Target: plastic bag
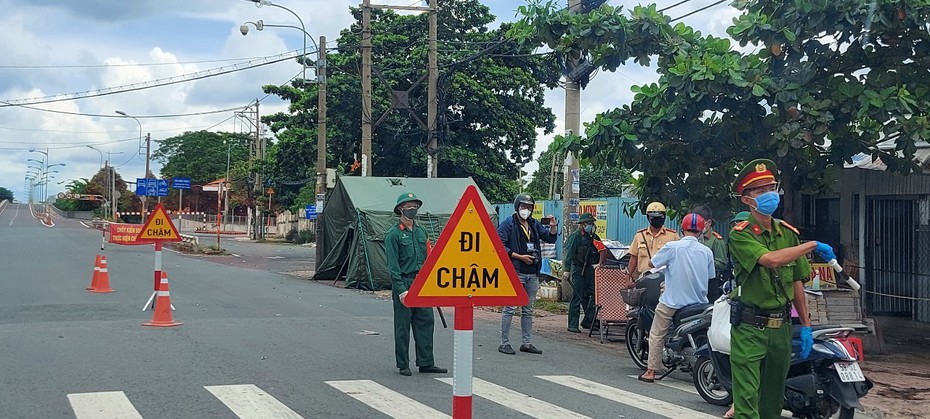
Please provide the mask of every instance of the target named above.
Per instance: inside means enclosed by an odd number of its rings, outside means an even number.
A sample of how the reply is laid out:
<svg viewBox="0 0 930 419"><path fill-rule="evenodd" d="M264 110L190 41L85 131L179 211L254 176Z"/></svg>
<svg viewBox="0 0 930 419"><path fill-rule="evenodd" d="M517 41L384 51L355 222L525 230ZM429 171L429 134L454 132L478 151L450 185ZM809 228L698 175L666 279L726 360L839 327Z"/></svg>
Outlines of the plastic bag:
<svg viewBox="0 0 930 419"><path fill-rule="evenodd" d="M731 306L730 301L727 295L723 295L714 302L712 316L711 324L707 333L710 346L714 351L720 352L726 354L730 354L730 332L731 328L730 317Z"/></svg>

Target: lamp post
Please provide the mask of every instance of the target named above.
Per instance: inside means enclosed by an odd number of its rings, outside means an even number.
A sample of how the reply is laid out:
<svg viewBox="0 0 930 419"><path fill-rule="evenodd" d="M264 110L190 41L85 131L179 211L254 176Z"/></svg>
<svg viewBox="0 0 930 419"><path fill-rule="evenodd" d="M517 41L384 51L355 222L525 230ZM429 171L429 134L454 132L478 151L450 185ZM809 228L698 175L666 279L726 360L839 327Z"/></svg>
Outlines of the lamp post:
<svg viewBox="0 0 930 419"><path fill-rule="evenodd" d="M305 62L307 53L306 48L306 40L308 36L313 42L313 38L306 32L304 23L298 14L292 10L284 6L274 3L269 0L248 0L254 3L259 7L267 5L279 8L289 12L296 18L300 24L300 30L304 31L305 36L303 40L303 56L301 61L303 65L302 79L306 80L306 66ZM244 24L240 26L240 31L243 35L246 35L249 27ZM257 30L262 30L261 21L257 24L254 24ZM269 25L264 26L275 27L290 27L292 26L276 25ZM320 48L317 46L318 52Z"/></svg>
<svg viewBox="0 0 930 419"><path fill-rule="evenodd" d="M103 165L103 152L100 150L90 145L86 145L86 147L93 150L98 152L100 156L100 164L99 164L102 169Z"/></svg>
<svg viewBox="0 0 930 419"><path fill-rule="evenodd" d="M47 166L48 154L49 156L48 151L44 151L35 149L31 149L28 151L33 152L37 152L43 154L44 156L42 164L43 164L43 171L47 169L46 164ZM44 194L44 193L40 187L40 192L39 190L41 202L45 202L45 198L40 195Z"/></svg>
<svg viewBox="0 0 930 419"><path fill-rule="evenodd" d="M145 177L146 179L150 177L150 136L146 136L146 156ZM142 140L142 125L139 119L120 110L114 112L124 117L131 118L136 121L139 126L139 131L140 147ZM139 198L142 202L142 212L141 217L143 225L146 220L147 210L146 197L143 196Z"/></svg>

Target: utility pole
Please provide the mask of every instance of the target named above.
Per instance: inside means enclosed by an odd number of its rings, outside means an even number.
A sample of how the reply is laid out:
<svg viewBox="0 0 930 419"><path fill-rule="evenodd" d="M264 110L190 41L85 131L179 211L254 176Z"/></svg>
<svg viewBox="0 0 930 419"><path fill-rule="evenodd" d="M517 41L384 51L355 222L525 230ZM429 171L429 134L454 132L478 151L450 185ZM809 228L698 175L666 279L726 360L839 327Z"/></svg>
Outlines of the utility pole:
<svg viewBox="0 0 930 419"><path fill-rule="evenodd" d="M150 170L150 154L151 138L150 133L146 133L146 156L145 179L152 177ZM147 216L147 197L141 197L142 205L142 212L141 216L142 220L142 224L145 224Z"/></svg>
<svg viewBox="0 0 930 419"><path fill-rule="evenodd" d="M320 35L318 46L317 75L318 97L318 113L317 128L318 132L317 157L317 175L316 202L322 202L321 197L325 199L327 184L326 164L327 136L326 130L327 124L326 118L327 110L326 94L327 80L327 70L326 37ZM323 208L317 208L317 217L314 222L316 247L315 259L316 267L323 261L322 244L323 226L322 222Z"/></svg>
<svg viewBox="0 0 930 419"><path fill-rule="evenodd" d="M429 0L428 39L428 112L427 130L429 139L427 153L428 168L427 169L427 178L433 178L438 177L438 157L436 153L438 147L437 114L438 55L437 48L438 26L437 17L438 13L437 4L437 0Z"/></svg>
<svg viewBox="0 0 930 419"><path fill-rule="evenodd" d="M576 226L572 219L572 215L578 216L578 201L580 194L580 175L579 164L572 152L568 152L563 163L563 174L564 178L563 189L563 223L565 229L563 237L567 238ZM569 77L565 77L565 106L566 134L579 134L581 129L580 118L580 84ZM568 0L569 10L577 13L581 7L581 0Z"/></svg>
<svg viewBox="0 0 930 419"><path fill-rule="evenodd" d="M362 128L361 171L361 176L370 176L372 167L371 155L372 141L372 122L371 95L372 91L371 80L371 32L370 23L371 5L370 0L363 0L362 7L362 25L361 54L362 66L361 70L362 96L361 116Z"/></svg>

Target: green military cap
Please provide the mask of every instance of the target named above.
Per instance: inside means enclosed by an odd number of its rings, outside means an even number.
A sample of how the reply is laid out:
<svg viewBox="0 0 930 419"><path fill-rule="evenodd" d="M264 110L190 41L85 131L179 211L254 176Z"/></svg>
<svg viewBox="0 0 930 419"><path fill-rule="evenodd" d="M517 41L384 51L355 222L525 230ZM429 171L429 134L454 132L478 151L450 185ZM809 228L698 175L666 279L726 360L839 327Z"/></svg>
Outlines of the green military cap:
<svg viewBox="0 0 930 419"><path fill-rule="evenodd" d="M397 199L396 206L395 204L394 211L396 214L400 214L399 206L403 204L409 202L415 202L422 206L422 200L419 199L412 193L407 192L400 195Z"/></svg>
<svg viewBox="0 0 930 419"><path fill-rule="evenodd" d="M777 168L776 164L772 161L767 159L757 159L748 163L739 173L733 186L733 190L736 194L741 195L745 189L750 189L773 184L777 184L776 178Z"/></svg>
<svg viewBox="0 0 930 419"><path fill-rule="evenodd" d="M579 217L577 221L578 225L579 224L587 222L596 222L595 218L592 214L588 213L582 213Z"/></svg>

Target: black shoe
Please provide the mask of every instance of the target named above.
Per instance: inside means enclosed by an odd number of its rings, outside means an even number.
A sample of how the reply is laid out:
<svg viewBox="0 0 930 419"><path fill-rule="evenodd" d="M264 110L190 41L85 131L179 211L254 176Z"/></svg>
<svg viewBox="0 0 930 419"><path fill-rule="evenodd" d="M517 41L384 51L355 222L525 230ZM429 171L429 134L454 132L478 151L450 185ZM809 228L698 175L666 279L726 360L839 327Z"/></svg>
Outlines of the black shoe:
<svg viewBox="0 0 930 419"><path fill-rule="evenodd" d="M579 328L575 327L568 327L567 331L569 332L576 333L581 333L581 331Z"/></svg>
<svg viewBox="0 0 930 419"><path fill-rule="evenodd" d="M508 345L500 345L498 349L499 352L506 354L512 355L516 354L516 353L511 346L512 345L506 344Z"/></svg>
<svg viewBox="0 0 930 419"><path fill-rule="evenodd" d="M523 345L518 349L522 352L525 352L535 354L542 354L542 351L538 349L531 344L525 344L527 345Z"/></svg>
<svg viewBox="0 0 930 419"><path fill-rule="evenodd" d="M590 329L591 327L591 325L589 324L581 323L581 328L586 329Z"/></svg>
<svg viewBox="0 0 930 419"><path fill-rule="evenodd" d="M408 368L400 368L399 371L400 375L407 376L411 376L412 374L411 370Z"/></svg>
<svg viewBox="0 0 930 419"><path fill-rule="evenodd" d="M419 367L419 372L422 373L438 373L443 374L449 372L444 368L440 368L433 365L434 366L423 366Z"/></svg>

